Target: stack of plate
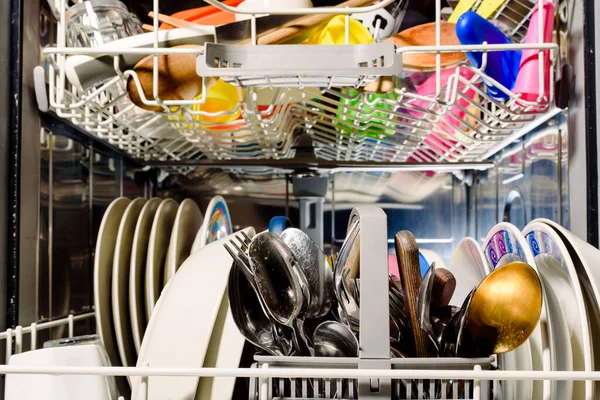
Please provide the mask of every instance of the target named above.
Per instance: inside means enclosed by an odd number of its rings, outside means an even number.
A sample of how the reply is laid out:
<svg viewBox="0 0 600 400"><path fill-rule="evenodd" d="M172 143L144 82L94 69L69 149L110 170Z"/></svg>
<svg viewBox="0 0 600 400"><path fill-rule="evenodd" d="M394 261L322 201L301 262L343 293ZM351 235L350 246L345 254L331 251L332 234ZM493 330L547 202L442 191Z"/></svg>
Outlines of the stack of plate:
<svg viewBox="0 0 600 400"><path fill-rule="evenodd" d="M104 214L98 235L94 263L94 295L97 329L112 364L116 366L136 366L145 331L161 292L190 254L215 240L231 233L232 229L227 207L223 199L218 196L211 201L207 212L208 218L204 220L201 212L194 200L186 199L179 204L173 199L135 199L119 198L113 201ZM122 378L116 382L122 395L129 393L128 381Z"/></svg>
<svg viewBox="0 0 600 400"><path fill-rule="evenodd" d="M592 267L599 258L600 252L559 225L549 220L538 219L530 223L522 232L509 223L500 223L492 228L483 243L483 248L474 240L468 238L461 242L448 268L457 276L457 288L451 303L460 305L465 296L479 280L494 269L513 261L521 261L531 265L539 274L543 289L543 307L540 318L540 323L527 342L512 352L499 355L499 368L506 370L574 371L594 371L595 365L600 367L600 349L592 345L592 337L600 331L600 293L597 288L600 283L600 270ZM561 399L573 398L591 400L600 392L591 381L522 381L502 381L495 390L502 399L534 400Z"/></svg>

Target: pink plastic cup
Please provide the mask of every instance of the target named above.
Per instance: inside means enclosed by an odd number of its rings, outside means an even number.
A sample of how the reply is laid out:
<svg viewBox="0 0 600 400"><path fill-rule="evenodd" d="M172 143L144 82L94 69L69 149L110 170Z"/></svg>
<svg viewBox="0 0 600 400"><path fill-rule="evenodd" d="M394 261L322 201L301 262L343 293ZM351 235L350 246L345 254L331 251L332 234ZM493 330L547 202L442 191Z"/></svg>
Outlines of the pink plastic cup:
<svg viewBox="0 0 600 400"><path fill-rule="evenodd" d="M514 90L515 93L520 95L521 99L532 102L538 101L540 87L539 86L539 50L524 50L522 56L519 70ZM552 42L552 35L554 27L554 6L552 0L545 0L543 4L543 40L546 44ZM525 39L525 43L535 44L540 42L539 29L540 18L538 5L536 5L531 16L527 34ZM541 102L549 102L550 72L550 64L549 49L543 52L544 93Z"/></svg>

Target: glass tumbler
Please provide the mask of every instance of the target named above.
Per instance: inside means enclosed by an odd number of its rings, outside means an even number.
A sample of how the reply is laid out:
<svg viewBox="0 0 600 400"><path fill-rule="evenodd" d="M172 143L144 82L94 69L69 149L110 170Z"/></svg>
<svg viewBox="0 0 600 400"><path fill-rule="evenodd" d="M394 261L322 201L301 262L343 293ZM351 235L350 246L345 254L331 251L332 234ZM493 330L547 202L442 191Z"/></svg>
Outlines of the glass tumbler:
<svg viewBox="0 0 600 400"><path fill-rule="evenodd" d="M124 4L116 0L87 0L69 8L66 12L66 23L65 27L66 35L66 42L69 47L97 47L110 42L138 34L143 33L142 25L136 15L129 12Z"/></svg>

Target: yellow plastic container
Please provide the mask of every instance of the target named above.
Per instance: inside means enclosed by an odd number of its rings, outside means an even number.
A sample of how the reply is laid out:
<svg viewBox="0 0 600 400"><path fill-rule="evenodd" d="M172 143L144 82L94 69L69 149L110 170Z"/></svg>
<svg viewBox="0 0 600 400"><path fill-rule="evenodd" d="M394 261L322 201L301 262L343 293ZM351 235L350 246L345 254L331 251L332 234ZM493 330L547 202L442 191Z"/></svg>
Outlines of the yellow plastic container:
<svg viewBox="0 0 600 400"><path fill-rule="evenodd" d="M306 44L333 45L339 45L346 44L345 37L346 28L345 30L346 17L343 15L339 15L334 17L320 28L311 38L307 40ZM369 30L359 21L353 18L349 18L349 44L369 44L374 42L373 38Z"/></svg>
<svg viewBox="0 0 600 400"><path fill-rule="evenodd" d="M243 95L242 90L234 86L227 83L221 79L218 79L215 84L209 87L206 94L206 102L202 104L193 105L191 110L214 113L222 111L233 111L236 107ZM239 109L234 113L232 112L224 115L212 117L201 115L194 115L194 119L204 122L213 123L227 123L238 119L241 110ZM200 99L201 95L195 98Z"/></svg>

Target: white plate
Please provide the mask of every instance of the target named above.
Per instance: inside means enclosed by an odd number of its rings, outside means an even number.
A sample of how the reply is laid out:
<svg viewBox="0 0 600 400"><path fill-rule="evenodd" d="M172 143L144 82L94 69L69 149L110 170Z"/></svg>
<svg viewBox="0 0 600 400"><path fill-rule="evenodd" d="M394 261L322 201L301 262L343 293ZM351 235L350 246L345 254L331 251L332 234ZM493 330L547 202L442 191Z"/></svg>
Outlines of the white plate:
<svg viewBox="0 0 600 400"><path fill-rule="evenodd" d="M567 342L571 343L574 371L594 371L592 356L592 343L587 312L582 290L573 261L559 235L554 229L541 221L537 220L527 225L523 231L527 241L534 255L542 276L552 288L566 319L568 331ZM573 386L574 394L567 397L590 400L594 398L592 382L574 381ZM559 345L552 349L561 352L564 342L558 341ZM571 381L559 381L559 384L567 383Z"/></svg>
<svg viewBox="0 0 600 400"><path fill-rule="evenodd" d="M227 290L225 290L219 313L214 326L209 345L208 351L204 360L203 367L207 368L211 367L220 368L238 368L240 363L246 341L244 337L240 332L236 325L231 312ZM232 377L200 377L195 399L198 400L210 400L231 399L233 394L236 378Z"/></svg>
<svg viewBox="0 0 600 400"><path fill-rule="evenodd" d="M220 196L214 196L211 200L205 212L205 219L197 234L192 247L192 253L202 248L207 244L232 234L233 230L229 211L225 200Z"/></svg>
<svg viewBox="0 0 600 400"><path fill-rule="evenodd" d="M114 251L119 228L122 217L131 200L122 197L114 200L108 207L105 212L99 229L95 251L94 268L94 302L97 331L103 343L112 365L116 366L120 365L120 358L115 336L112 311L111 292ZM118 390L124 395L129 389L126 380L122 378L117 378Z"/></svg>
<svg viewBox="0 0 600 400"><path fill-rule="evenodd" d="M486 259L492 269L514 261L519 261L527 263L539 274L533 255L520 231L513 225L509 223L499 223L492 228L485 239L483 248ZM540 371L551 371L550 346L548 342L548 321L547 300L543 298L540 322L528 340L531 349L530 353L522 346L511 352L499 355L499 362L503 369L527 370L527 368ZM523 400L531 398L535 400L544 399L553 399L555 394L551 389L551 381L504 381L503 391L505 398Z"/></svg>
<svg viewBox="0 0 600 400"><path fill-rule="evenodd" d="M190 256L194 239L202 223L202 214L196 203L190 199L185 199L179 207L175 220L167 253L164 275L164 283L168 282L175 274L177 270L188 257Z"/></svg>
<svg viewBox="0 0 600 400"><path fill-rule="evenodd" d="M457 283L454 294L450 301L450 304L460 307L472 289L478 286L482 279L490 273L491 269L485 258L480 245L475 239L468 237L460 242L454 252L450 264L446 267L454 276ZM431 260L425 256L429 262Z"/></svg>
<svg viewBox="0 0 600 400"><path fill-rule="evenodd" d="M552 367L554 371L573 371L573 348L569 345L571 342L571 337L568 323L562 308L561 303L552 286L553 264L547 265L546 261L536 259L537 265L540 271L540 278L543 283L548 306L549 318L548 322L549 330L549 339L551 346L550 356L551 356ZM555 399L570 399L575 398L582 399L585 394L585 388L582 381L581 392L574 396L574 381L567 380L565 381L551 381L551 389L556 392Z"/></svg>
<svg viewBox="0 0 600 400"><path fill-rule="evenodd" d="M65 62L65 74L70 83L79 88L86 90L93 86L116 76L113 56L103 55L92 56L86 55L74 55L67 58ZM199 26L158 31L158 47L172 47L187 44L202 44L215 41L215 26ZM113 50L123 48L137 48L152 47L154 42L155 34L150 32L113 41L98 47ZM131 69L146 56L142 54L120 54L120 71Z"/></svg>
<svg viewBox="0 0 600 400"><path fill-rule="evenodd" d="M133 241L131 256L129 283L129 301L131 326L136 353L140 351L139 350L147 322L145 307L144 285L145 271L147 261L148 247L152 225L158 208L161 203L161 199L155 198L148 201L142 209L136 225Z"/></svg>
<svg viewBox="0 0 600 400"><path fill-rule="evenodd" d="M148 247L145 281L146 316L148 321L149 320L163 287L163 276L165 263L165 259L169 244L173 226L179 205L174 199L165 199L161 203L157 211L152 225Z"/></svg>
<svg viewBox="0 0 600 400"><path fill-rule="evenodd" d="M210 244L191 255L177 272L161 295L160 306L151 317L143 340L137 366L148 364L153 367L201 367L204 363L216 318L221 307L226 289L232 259L223 246L229 239L228 237ZM198 377L148 377L148 399L189 399L194 398L198 385ZM132 399L140 400L143 396L139 377L134 377L132 382L133 392ZM248 228L244 230L249 236L254 236L254 228Z"/></svg>
<svg viewBox="0 0 600 400"><path fill-rule="evenodd" d="M600 337L600 293L598 289L600 282L600 270L597 266L600 255L600 251L555 222L545 219L537 219L533 222L541 222L550 226L557 232L560 239L566 248L570 256L580 284L587 313L587 317L590 330L590 337ZM592 364L596 369L600 364L600 346L594 346L592 341L592 351L593 357ZM593 391L592 398L595 398L595 393L600 393L600 382L595 382L592 389Z"/></svg>
<svg viewBox="0 0 600 400"><path fill-rule="evenodd" d="M130 202L121 220L114 252L112 280L112 299L113 319L118 347L122 366L134 366L136 362L137 356L133 340L133 335L131 330L129 308L129 284L130 266L133 241L135 230L140 213L147 201L145 198L137 198Z"/></svg>

